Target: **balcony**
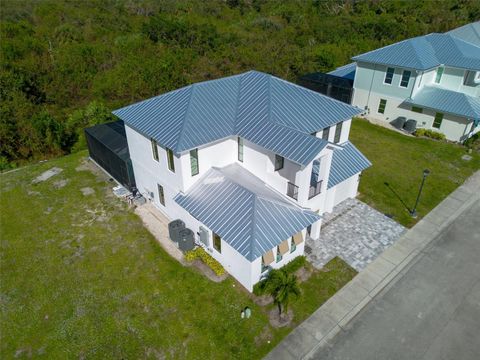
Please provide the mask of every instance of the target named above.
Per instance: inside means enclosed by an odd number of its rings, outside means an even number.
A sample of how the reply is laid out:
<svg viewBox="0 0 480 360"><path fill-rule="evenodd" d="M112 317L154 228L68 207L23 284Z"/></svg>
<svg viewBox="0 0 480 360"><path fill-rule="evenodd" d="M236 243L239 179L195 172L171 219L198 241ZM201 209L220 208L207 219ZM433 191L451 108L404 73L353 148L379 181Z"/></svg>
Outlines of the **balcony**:
<svg viewBox="0 0 480 360"><path fill-rule="evenodd" d="M287 189L287 196L288 196L296 200L298 200L298 186L295 185L295 184L288 182Z"/></svg>
<svg viewBox="0 0 480 360"><path fill-rule="evenodd" d="M308 199L310 199L321 193L321 189L323 180L320 180L315 183L310 185L309 190L309 195Z"/></svg>

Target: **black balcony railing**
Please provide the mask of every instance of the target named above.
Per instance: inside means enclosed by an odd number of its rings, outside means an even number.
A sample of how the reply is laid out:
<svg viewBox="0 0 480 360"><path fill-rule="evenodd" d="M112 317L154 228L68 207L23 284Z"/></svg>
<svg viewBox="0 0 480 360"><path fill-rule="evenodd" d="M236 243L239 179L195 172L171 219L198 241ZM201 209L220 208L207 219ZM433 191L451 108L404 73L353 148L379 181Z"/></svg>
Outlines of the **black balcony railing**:
<svg viewBox="0 0 480 360"><path fill-rule="evenodd" d="M288 182L287 189L287 195L292 198L296 200L298 200L298 186L295 185L295 184Z"/></svg>
<svg viewBox="0 0 480 360"><path fill-rule="evenodd" d="M321 193L322 181L322 179L314 184L310 185L309 190L309 199L310 199Z"/></svg>

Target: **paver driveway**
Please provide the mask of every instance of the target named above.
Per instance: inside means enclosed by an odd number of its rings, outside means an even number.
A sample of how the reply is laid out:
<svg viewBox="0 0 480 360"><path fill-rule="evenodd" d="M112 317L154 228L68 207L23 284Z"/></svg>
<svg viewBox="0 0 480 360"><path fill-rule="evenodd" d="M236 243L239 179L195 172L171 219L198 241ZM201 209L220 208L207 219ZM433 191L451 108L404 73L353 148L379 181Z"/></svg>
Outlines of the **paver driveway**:
<svg viewBox="0 0 480 360"><path fill-rule="evenodd" d="M405 232L406 228L364 203L356 199L347 199L336 207L332 213L325 214L319 239L309 239L305 250L307 258L315 267L321 268L335 256L339 256L358 271L362 270Z"/></svg>

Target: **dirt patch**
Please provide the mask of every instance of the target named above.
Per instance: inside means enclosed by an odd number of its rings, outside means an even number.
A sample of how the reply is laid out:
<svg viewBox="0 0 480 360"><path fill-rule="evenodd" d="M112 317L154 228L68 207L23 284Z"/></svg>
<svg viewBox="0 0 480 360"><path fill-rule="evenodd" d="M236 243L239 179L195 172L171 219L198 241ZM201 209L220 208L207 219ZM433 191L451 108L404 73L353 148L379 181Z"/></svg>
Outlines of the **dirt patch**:
<svg viewBox="0 0 480 360"><path fill-rule="evenodd" d="M313 270L312 269L308 269L304 266L296 271L294 274L295 274L299 282L304 282L308 280L311 276L313 272Z"/></svg>
<svg viewBox="0 0 480 360"><path fill-rule="evenodd" d="M270 343L273 338L273 336L271 332L269 325L265 326L260 334L256 336L254 340L257 347L260 346L265 343Z"/></svg>
<svg viewBox="0 0 480 360"><path fill-rule="evenodd" d="M65 187L67 185L68 181L67 179L63 179L56 181L53 183L53 187L56 189L59 189Z"/></svg>
<svg viewBox="0 0 480 360"><path fill-rule="evenodd" d="M278 309L279 308L275 307L269 311L269 319L270 323L274 328L278 328L287 326L291 324L293 320L294 315L292 310L290 308L286 313L284 312L283 311L282 315L279 315Z"/></svg>
<svg viewBox="0 0 480 360"><path fill-rule="evenodd" d="M271 295L265 294L267 295L257 296L253 295L253 300L257 305L261 306L265 306L270 304L273 303L273 298Z"/></svg>
<svg viewBox="0 0 480 360"><path fill-rule="evenodd" d="M191 264L192 266L196 268L203 274L208 278L213 281L218 283L224 280L228 277L228 273L226 273L221 276L217 276L213 270L199 259L195 259Z"/></svg>
<svg viewBox="0 0 480 360"><path fill-rule="evenodd" d="M93 189L89 187L83 187L85 188L81 188L80 190L84 196L88 196L93 194L95 193L94 189Z"/></svg>
<svg viewBox="0 0 480 360"><path fill-rule="evenodd" d="M63 171L63 169L56 167L54 167L44 172L33 180L32 183L34 184L46 181L47 180Z"/></svg>

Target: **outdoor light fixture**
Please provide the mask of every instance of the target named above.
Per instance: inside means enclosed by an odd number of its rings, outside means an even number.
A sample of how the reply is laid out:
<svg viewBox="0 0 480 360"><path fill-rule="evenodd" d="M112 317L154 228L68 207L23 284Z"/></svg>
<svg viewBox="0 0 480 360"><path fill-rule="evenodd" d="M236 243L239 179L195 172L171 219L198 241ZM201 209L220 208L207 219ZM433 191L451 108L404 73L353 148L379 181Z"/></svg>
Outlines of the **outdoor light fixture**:
<svg viewBox="0 0 480 360"><path fill-rule="evenodd" d="M430 170L429 169L425 169L423 172L423 176L422 180L417 197L414 207L410 212L410 216L411 214L412 218L416 218L417 216L417 214L416 209L419 202L419 201L424 184L426 177L430 174Z"/></svg>

